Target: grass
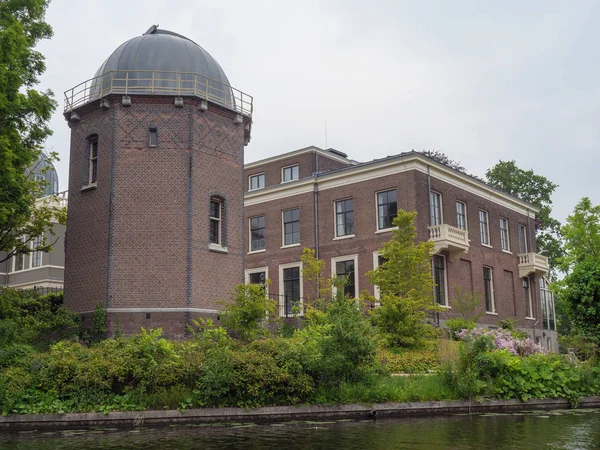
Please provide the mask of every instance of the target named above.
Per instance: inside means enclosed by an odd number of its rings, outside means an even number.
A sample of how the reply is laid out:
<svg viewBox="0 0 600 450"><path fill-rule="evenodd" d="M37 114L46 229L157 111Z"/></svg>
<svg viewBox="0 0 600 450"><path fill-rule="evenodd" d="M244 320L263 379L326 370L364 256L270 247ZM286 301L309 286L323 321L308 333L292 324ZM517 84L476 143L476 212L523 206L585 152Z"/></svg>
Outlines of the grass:
<svg viewBox="0 0 600 450"><path fill-rule="evenodd" d="M389 376L374 376L363 382L348 384L341 384L338 389L327 389L323 388L317 389L312 398L310 404L329 405L335 404L358 403L364 404L390 402L415 402L453 400L457 397L436 373L431 375Z"/></svg>

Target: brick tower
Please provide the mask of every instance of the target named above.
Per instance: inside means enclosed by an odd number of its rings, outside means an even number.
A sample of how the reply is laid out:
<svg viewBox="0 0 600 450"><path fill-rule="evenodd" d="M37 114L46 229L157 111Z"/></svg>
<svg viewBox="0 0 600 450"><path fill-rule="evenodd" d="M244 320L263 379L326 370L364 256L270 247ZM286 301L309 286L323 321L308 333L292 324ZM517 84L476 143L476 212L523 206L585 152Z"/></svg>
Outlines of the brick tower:
<svg viewBox="0 0 600 450"><path fill-rule="evenodd" d="M65 116L71 129L69 195L65 279L65 304L84 317L84 323L90 326L94 309L99 303L106 309L109 333L118 329L124 334L139 332L140 327L162 327L167 336L182 337L186 325L193 317L216 315L217 301L226 298L235 285L243 282L244 229L243 194L243 149L250 139L252 98L232 87L220 66L204 49L186 37L153 26L147 32L124 43L101 65L95 77L66 92Z"/></svg>

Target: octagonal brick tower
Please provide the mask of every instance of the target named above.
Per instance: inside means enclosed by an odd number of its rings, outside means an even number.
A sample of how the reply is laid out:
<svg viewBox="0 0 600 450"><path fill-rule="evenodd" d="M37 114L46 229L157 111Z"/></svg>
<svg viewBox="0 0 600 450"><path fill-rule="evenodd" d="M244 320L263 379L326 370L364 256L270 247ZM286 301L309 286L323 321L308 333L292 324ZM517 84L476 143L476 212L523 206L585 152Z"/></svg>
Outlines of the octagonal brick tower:
<svg viewBox="0 0 600 450"><path fill-rule="evenodd" d="M122 44L102 64L94 77L65 93L65 116L71 129L70 166L65 279L65 303L76 312L81 313L87 326L92 324L93 311L100 304L106 309L109 333L135 334L142 327L162 327L167 336L182 337L186 326L193 317L216 315L217 301L226 298L235 285L243 282L244 227L243 210L243 149L250 139L252 98L232 87L218 62L198 45L186 37L153 26L144 34Z"/></svg>

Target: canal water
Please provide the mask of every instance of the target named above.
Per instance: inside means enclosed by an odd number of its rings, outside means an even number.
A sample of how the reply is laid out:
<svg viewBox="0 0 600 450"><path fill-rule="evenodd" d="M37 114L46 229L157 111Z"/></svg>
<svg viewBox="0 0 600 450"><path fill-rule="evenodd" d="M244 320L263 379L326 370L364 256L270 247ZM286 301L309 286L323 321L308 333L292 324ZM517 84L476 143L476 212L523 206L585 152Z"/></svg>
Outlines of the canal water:
<svg viewBox="0 0 600 450"><path fill-rule="evenodd" d="M600 449L600 410L559 410L561 411L526 412L502 414L456 415L446 417L349 421L313 422L309 421L268 424L240 423L224 425L182 425L151 428L145 427L128 430L105 428L0 434L0 449L72 450L121 449L147 450L228 449L399 449L528 449L556 449L583 450Z"/></svg>

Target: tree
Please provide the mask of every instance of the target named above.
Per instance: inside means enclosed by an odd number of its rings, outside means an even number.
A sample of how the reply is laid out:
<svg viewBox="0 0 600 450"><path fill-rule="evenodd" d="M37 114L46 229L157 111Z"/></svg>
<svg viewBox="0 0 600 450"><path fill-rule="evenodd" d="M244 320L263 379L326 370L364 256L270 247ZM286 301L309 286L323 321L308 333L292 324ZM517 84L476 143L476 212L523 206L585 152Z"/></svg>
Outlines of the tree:
<svg viewBox="0 0 600 450"><path fill-rule="evenodd" d="M47 251L51 249L44 234L47 229L52 230L53 219L64 220L64 210L55 207L50 203L36 202L36 197L43 185L28 177L27 169L33 165L40 155L43 142L52 133L47 124L56 105L51 91L39 92L32 88L38 83L38 77L45 71L44 56L33 48L40 40L52 37L52 29L44 20L45 12L48 5L48 0L3 0L0 4L0 230L0 252L8 252L3 261L18 253L29 253L33 251ZM42 237L40 244L32 248L31 243L38 236Z"/></svg>
<svg viewBox="0 0 600 450"><path fill-rule="evenodd" d="M561 267L566 271L587 260L593 260L600 261L600 205L593 206L589 198L585 197L575 206L573 214L568 217L566 223L562 228L562 233L564 241L564 256L561 261Z"/></svg>
<svg viewBox="0 0 600 450"><path fill-rule="evenodd" d="M373 310L372 316L374 322L389 345L404 347L420 347L436 334L431 325L427 323L427 313L436 309L433 300L433 278L431 273L430 258L434 244L428 241L415 244L416 232L414 222L417 213L400 210L393 222L395 228L392 238L382 246L381 252L384 262L374 270L366 273L372 284L379 286L381 294L381 306Z"/></svg>
<svg viewBox="0 0 600 450"><path fill-rule="evenodd" d="M586 336L594 338L598 341L600 338L600 260L590 260L582 262L576 265L571 273L565 277L564 282L559 294L563 303L567 315L571 322L574 332Z"/></svg>
<svg viewBox="0 0 600 450"><path fill-rule="evenodd" d="M516 166L515 160L511 161L500 161L493 167L486 171L487 183L503 191L535 206L539 209L536 226L538 234L536 239L539 252L544 254L548 257L551 270L557 267L558 262L562 254L560 238L560 222L551 217L552 207L551 195L558 186L543 176L535 174L532 170L524 170Z"/></svg>

